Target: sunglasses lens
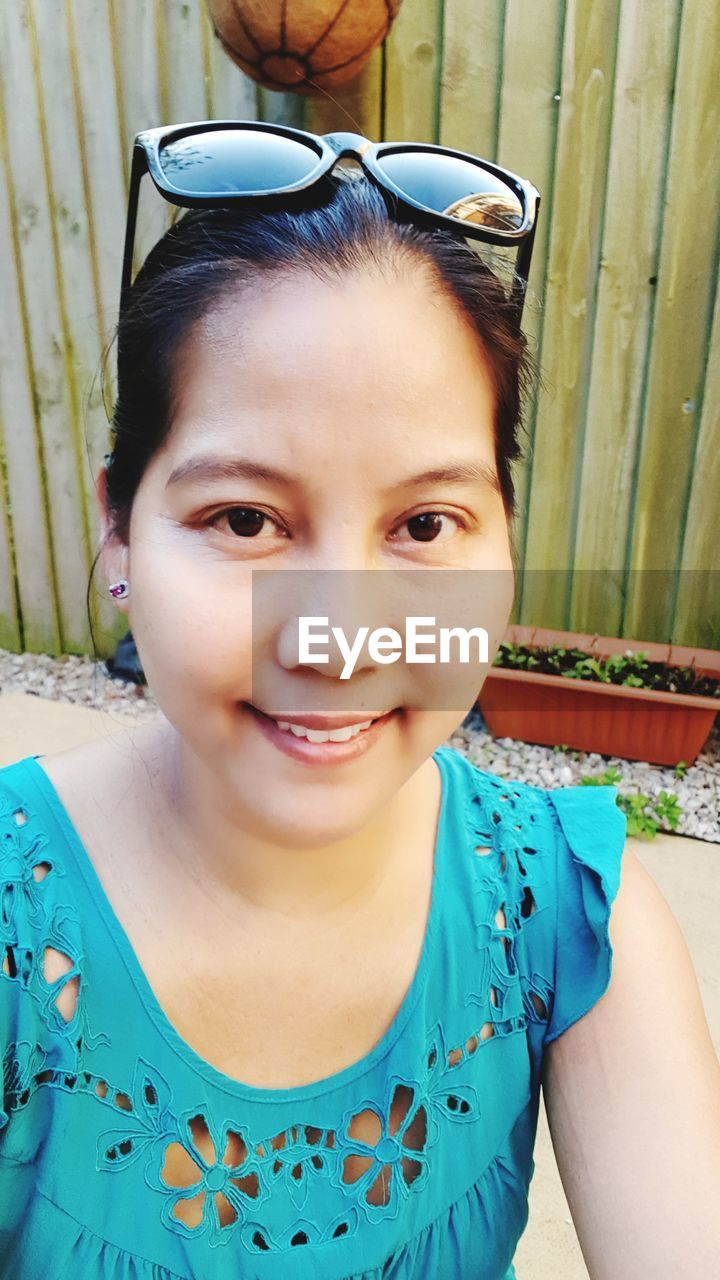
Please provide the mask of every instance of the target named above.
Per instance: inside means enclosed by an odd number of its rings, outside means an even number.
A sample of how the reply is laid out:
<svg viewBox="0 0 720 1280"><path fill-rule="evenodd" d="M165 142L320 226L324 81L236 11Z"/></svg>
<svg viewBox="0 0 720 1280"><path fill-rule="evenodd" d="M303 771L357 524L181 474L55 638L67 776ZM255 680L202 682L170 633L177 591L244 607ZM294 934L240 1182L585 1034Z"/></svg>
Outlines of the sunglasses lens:
<svg viewBox="0 0 720 1280"><path fill-rule="evenodd" d="M481 225L491 230L503 231L519 229L523 221L523 206L517 193L501 179L481 165L460 158L433 152L405 150L382 154L378 159L379 166L401 193L434 212L442 213L462 223Z"/></svg>
<svg viewBox="0 0 720 1280"><path fill-rule="evenodd" d="M311 145L281 135L253 129L218 129L169 140L160 148L159 159L164 175L177 191L192 195L231 193L256 193L281 190L309 177L320 161L320 154Z"/></svg>

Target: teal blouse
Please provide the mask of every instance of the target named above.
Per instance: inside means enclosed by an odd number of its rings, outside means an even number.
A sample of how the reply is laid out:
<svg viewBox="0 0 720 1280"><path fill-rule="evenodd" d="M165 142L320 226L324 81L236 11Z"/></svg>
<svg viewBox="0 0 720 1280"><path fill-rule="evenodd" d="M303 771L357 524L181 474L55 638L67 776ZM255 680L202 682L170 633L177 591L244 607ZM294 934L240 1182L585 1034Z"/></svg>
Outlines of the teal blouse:
<svg viewBox="0 0 720 1280"><path fill-rule="evenodd" d="M512 1280L515 1246L526 1225L544 1047L589 1010L609 986L612 956L607 923L619 883L626 823L612 786L545 789L485 773L447 744L434 751L443 784L430 912L419 966L393 1023L367 1057L315 1083L291 1089L260 1089L226 1076L194 1052L165 1016L59 796L34 755L0 769L0 1041L4 1081L0 1117L0 1276L20 1280L429 1280ZM42 960L49 946L67 956L67 971L48 984ZM169 1174L165 1154L171 1146L186 1172ZM366 1115L361 1141L353 1117Z"/></svg>

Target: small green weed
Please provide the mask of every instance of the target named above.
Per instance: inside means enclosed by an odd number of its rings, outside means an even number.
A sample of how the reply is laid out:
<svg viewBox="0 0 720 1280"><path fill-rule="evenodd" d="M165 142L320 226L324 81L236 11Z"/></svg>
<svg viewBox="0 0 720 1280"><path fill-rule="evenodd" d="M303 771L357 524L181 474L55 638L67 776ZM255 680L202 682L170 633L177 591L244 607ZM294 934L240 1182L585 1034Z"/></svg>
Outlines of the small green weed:
<svg viewBox="0 0 720 1280"><path fill-rule="evenodd" d="M599 682L678 693L697 694L720 698L720 679L698 674L692 661L690 666L682 667L649 660L647 653L628 649L624 653L595 656L578 649L559 646L526 646L502 642L498 649L492 665L539 673L559 675L569 679Z"/></svg>
<svg viewBox="0 0 720 1280"><path fill-rule="evenodd" d="M625 795L618 794L615 801L627 816L627 835L648 839L653 839L659 828L664 824L673 830L677 829L682 810L675 793L661 790L654 799L639 790ZM581 785L618 785L622 779L622 772L615 766L610 766L600 775L585 776L580 779Z"/></svg>

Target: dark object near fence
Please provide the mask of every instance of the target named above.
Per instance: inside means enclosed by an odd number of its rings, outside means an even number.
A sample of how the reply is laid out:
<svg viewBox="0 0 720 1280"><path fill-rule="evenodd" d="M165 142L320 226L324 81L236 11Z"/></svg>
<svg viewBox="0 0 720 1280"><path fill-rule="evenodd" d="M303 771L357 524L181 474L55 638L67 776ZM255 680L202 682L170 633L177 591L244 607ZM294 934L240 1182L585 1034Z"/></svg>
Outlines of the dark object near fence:
<svg viewBox="0 0 720 1280"><path fill-rule="evenodd" d="M139 655L131 632L129 630L124 637L118 642L114 656L105 660L105 669L110 676L139 684L147 683L140 661Z"/></svg>

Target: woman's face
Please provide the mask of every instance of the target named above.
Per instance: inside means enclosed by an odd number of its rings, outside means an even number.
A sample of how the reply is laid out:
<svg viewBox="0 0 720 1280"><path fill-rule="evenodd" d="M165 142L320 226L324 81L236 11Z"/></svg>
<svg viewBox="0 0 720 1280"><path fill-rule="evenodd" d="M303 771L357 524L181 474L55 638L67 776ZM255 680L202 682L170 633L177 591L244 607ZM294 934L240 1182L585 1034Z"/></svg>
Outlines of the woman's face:
<svg viewBox="0 0 720 1280"><path fill-rule="evenodd" d="M180 356L175 417L167 440L148 465L133 503L128 547L107 541L103 555L106 572L129 579L129 599L117 604L127 615L147 680L167 720L254 831L283 843L341 839L390 798L453 731L473 704L487 669L472 645L451 702L438 691L445 672L437 665L382 664L363 646L349 681L339 678L345 664L337 645L315 645L330 661L299 660L298 616L327 616L352 641L361 625L405 628L397 609L418 598L402 586L422 587L420 614L433 615L438 570L462 570L454 598L472 607L455 624L488 629L491 662L512 608L513 579L509 531L495 470L493 431L494 396L489 371L471 326L419 271L395 280L358 274L327 284L308 274L281 277L224 300L195 327ZM249 704L270 713L345 712L357 720L399 708L355 759L320 766L290 757L269 739ZM293 481L194 471L188 465L199 457L217 463L238 459L287 474ZM479 478L408 483L408 476L453 464L479 467Z"/></svg>

